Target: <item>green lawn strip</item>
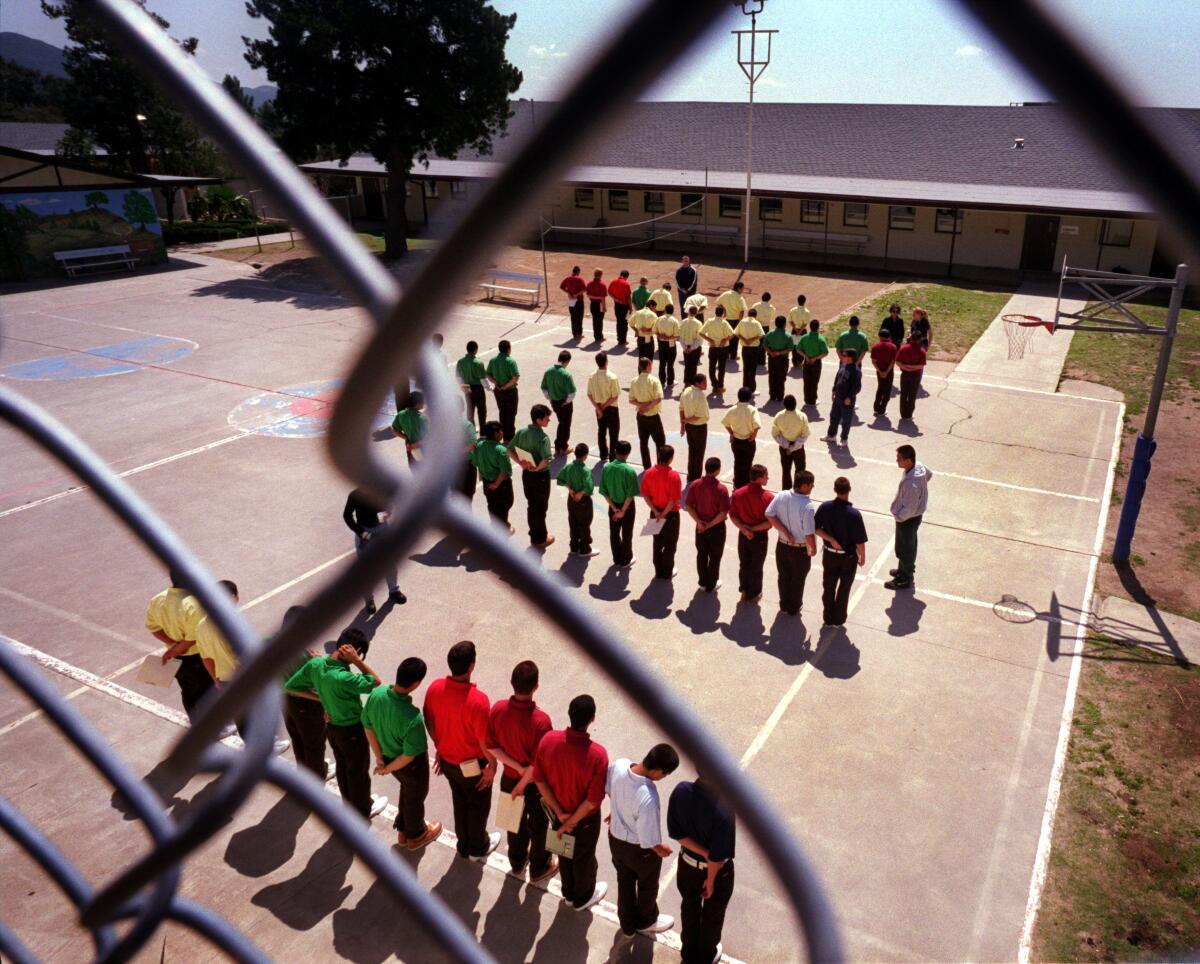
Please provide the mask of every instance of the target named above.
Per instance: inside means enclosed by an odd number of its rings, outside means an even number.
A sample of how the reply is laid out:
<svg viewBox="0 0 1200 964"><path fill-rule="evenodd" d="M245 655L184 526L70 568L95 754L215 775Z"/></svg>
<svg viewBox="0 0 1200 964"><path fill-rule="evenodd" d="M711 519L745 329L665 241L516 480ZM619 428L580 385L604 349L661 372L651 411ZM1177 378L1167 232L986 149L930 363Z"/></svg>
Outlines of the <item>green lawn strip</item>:
<svg viewBox="0 0 1200 964"><path fill-rule="evenodd" d="M274 242L262 245L262 253L293 250L301 254L315 254L314 250L308 242L303 239L299 239L294 242ZM251 238L246 245L215 250L209 254L241 261L247 255L260 253L256 243ZM356 237L372 253L382 253L386 247L382 234L357 232ZM408 238L408 247L415 250L435 247L437 242L431 239Z"/></svg>
<svg viewBox="0 0 1200 964"><path fill-rule="evenodd" d="M1087 640L1046 885L1034 937L1034 959L1052 961L1093 961L1183 958L1200 945L1200 667L1181 668L1170 656L1092 636Z"/></svg>
<svg viewBox="0 0 1200 964"><path fill-rule="evenodd" d="M953 285L937 284L914 284L902 288L890 290L861 303L830 322L827 327L834 337L842 331L850 314L856 314L861 320L861 329L873 343L891 302L900 303L906 324L910 319L914 307L924 307L930 318L933 334L929 355L932 360L959 361L1000 311L1010 297L1008 293L977 290Z"/></svg>

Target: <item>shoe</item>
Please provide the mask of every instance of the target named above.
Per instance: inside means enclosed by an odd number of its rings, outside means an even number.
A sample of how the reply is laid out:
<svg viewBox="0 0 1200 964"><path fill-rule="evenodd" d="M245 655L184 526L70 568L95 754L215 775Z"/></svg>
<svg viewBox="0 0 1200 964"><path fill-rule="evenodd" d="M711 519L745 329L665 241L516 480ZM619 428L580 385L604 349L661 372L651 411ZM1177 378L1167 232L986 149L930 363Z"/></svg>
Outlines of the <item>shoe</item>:
<svg viewBox="0 0 1200 964"><path fill-rule="evenodd" d="M377 608L373 601L371 601L364 604L364 611L368 616L372 616L376 614Z"/></svg>
<svg viewBox="0 0 1200 964"><path fill-rule="evenodd" d="M890 569L888 574L893 577L898 576L900 572L899 568Z"/></svg>
<svg viewBox="0 0 1200 964"><path fill-rule="evenodd" d="M719 580L707 591L711 593L715 592L722 587L722 582Z"/></svg>
<svg viewBox="0 0 1200 964"><path fill-rule="evenodd" d="M404 605L407 601L406 595L398 589L389 592L389 599L396 603L398 605Z"/></svg>
<svg viewBox="0 0 1200 964"><path fill-rule="evenodd" d="M660 914L654 923L643 928L640 928L638 932L644 934L655 934L664 932L670 930L674 924L674 918L670 915Z"/></svg>
<svg viewBox="0 0 1200 964"><path fill-rule="evenodd" d="M273 755L277 756L281 755L289 749L291 745L291 741L287 739L274 740L272 748Z"/></svg>
<svg viewBox="0 0 1200 964"><path fill-rule="evenodd" d="M590 898L582 905L571 905L574 910L581 911L588 910L603 899L607 892L607 882L598 882Z"/></svg>
<svg viewBox="0 0 1200 964"><path fill-rule="evenodd" d="M911 588L914 584L912 580L896 577L884 583L884 588L892 590L901 590Z"/></svg>
<svg viewBox="0 0 1200 964"><path fill-rule="evenodd" d="M548 534L543 542L535 543L531 543L533 548L543 549L548 547L556 541L555 536Z"/></svg>
<svg viewBox="0 0 1200 964"><path fill-rule="evenodd" d="M384 795L372 795L372 803L370 812L370 816L373 818L383 811L388 806L388 798Z"/></svg>
<svg viewBox="0 0 1200 964"><path fill-rule="evenodd" d="M576 555L582 558L590 558L598 556L600 554L598 550L587 550L585 551L581 551L576 553Z"/></svg>
<svg viewBox="0 0 1200 964"><path fill-rule="evenodd" d="M844 437L840 440L839 447L846 448L848 444L848 437Z"/></svg>
<svg viewBox="0 0 1200 964"><path fill-rule="evenodd" d="M716 950L711 964L717 964L721 959L723 955L723 945L719 943L716 948Z"/></svg>
<svg viewBox="0 0 1200 964"><path fill-rule="evenodd" d="M327 759L325 760L326 772L326 779L327 781L334 778L336 774L336 761Z"/></svg>
<svg viewBox="0 0 1200 964"><path fill-rule="evenodd" d="M827 435L822 437L822 441L829 443L833 443L835 440L835 435Z"/></svg>
<svg viewBox="0 0 1200 964"><path fill-rule="evenodd" d="M406 841L407 848L411 851L416 851L421 849L438 838L443 828L442 822L438 821L434 821L425 823L425 832L419 837L410 839Z"/></svg>
<svg viewBox="0 0 1200 964"><path fill-rule="evenodd" d="M497 849L501 839L501 833L498 831L494 831L488 834L489 844L487 850L481 855L471 855L470 859L476 862L486 862L488 857Z"/></svg>
<svg viewBox="0 0 1200 964"><path fill-rule="evenodd" d="M397 846L408 846L409 839L406 834L402 831L397 831Z"/></svg>
<svg viewBox="0 0 1200 964"><path fill-rule="evenodd" d="M559 864L557 856L551 855L550 860L546 868L536 874L531 871L529 879L532 884L554 876L557 872L559 868Z"/></svg>

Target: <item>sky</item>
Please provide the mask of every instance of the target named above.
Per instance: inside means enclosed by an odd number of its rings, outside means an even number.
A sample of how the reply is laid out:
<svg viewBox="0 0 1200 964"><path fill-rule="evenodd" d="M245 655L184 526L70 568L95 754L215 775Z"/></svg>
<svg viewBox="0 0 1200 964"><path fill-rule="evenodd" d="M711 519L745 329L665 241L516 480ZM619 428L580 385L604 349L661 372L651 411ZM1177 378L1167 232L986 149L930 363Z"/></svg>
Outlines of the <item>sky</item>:
<svg viewBox="0 0 1200 964"><path fill-rule="evenodd" d="M758 27L777 29L771 63L756 87L755 99L769 101L1004 105L1016 101L1047 100L1047 96L953 0L767 0ZM1200 77L1193 52L1200 47L1200 0L1047 0L1049 6L1122 74L1139 103L1158 106L1200 107ZM526 77L518 96L550 100L593 55L607 36L643 0L493 0L498 10L519 15L508 44L508 57ZM150 0L150 7L170 21L173 35L199 37L199 64L216 79L233 72L247 87L269 82L264 73L252 71L242 58L241 36L265 37L267 25L246 16L242 0ZM736 62L736 43L729 30L748 26L748 18L731 4L728 12L692 50L660 78L644 100L744 100L748 87ZM62 47L67 42L60 23L46 19L37 0L0 0L0 30L20 32ZM653 56L652 43L628 56Z"/></svg>

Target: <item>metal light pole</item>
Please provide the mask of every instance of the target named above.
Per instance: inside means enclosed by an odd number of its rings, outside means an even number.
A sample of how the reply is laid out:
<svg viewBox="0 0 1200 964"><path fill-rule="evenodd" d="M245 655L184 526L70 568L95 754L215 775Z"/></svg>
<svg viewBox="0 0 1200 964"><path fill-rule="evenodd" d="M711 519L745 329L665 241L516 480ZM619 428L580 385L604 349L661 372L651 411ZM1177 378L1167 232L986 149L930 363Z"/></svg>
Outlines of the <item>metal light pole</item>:
<svg viewBox="0 0 1200 964"><path fill-rule="evenodd" d="M777 30L758 30L756 26L757 15L763 11L765 0L733 0L735 6L741 7L742 13L751 17L751 30L735 30L730 32L737 36L739 65L749 82L746 178L746 192L744 218L744 256L743 267L748 266L749 257L751 200L754 85L770 63L772 39ZM766 54L760 61L757 40L758 35L766 35ZM745 36L749 36L748 51L743 47Z"/></svg>

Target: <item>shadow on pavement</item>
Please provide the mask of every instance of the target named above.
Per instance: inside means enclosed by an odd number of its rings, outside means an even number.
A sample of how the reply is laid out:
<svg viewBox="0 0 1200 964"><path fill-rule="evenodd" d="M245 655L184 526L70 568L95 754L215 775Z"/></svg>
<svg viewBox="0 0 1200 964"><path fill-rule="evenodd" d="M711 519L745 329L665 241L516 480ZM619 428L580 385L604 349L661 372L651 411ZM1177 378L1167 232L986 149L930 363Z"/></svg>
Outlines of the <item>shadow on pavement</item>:
<svg viewBox="0 0 1200 964"><path fill-rule="evenodd" d="M628 585L630 572L629 567L620 568L610 567L600 581L590 586L588 592L594 599L605 601L619 601L629 595Z"/></svg>
<svg viewBox="0 0 1200 964"><path fill-rule="evenodd" d="M303 869L295 877L266 887L254 894L250 901L256 906L264 908L273 914L285 925L293 930L308 931L340 908L353 889L345 880L353 860L353 854L336 837L330 836L322 846L312 853ZM336 943L337 922L335 913L334 922Z"/></svg>
<svg viewBox="0 0 1200 964"><path fill-rule="evenodd" d="M843 627L829 627L822 630L819 660L814 655L814 666L826 677L832 679L850 679L860 671L860 652L849 639Z"/></svg>
<svg viewBox="0 0 1200 964"><path fill-rule="evenodd" d="M885 611L890 621L888 629L889 636L904 636L912 634L918 631L921 618L928 605L909 591L899 591L894 593L891 602Z"/></svg>
<svg viewBox="0 0 1200 964"><path fill-rule="evenodd" d="M724 636L743 647L763 648L768 638L764 626L760 605L753 603L740 603L736 606L733 616L728 623L720 626L721 631Z"/></svg>
<svg viewBox="0 0 1200 964"><path fill-rule="evenodd" d="M287 796L282 796L257 824L238 831L231 836L224 855L225 862L238 873L250 877L262 877L281 867L294 856L299 831L310 815L309 811Z"/></svg>
<svg viewBox="0 0 1200 964"><path fill-rule="evenodd" d="M565 903L560 903L557 912L551 925L538 943L533 955L529 960L535 964L561 964L565 962L587 961L589 947L587 933L594 918L591 913L581 913L567 907Z"/></svg>
<svg viewBox="0 0 1200 964"><path fill-rule="evenodd" d="M663 619L670 615L674 594L674 586L672 580L653 578L647 585L640 596L636 599L630 601L630 608L637 614L646 619L656 620Z"/></svg>
<svg viewBox="0 0 1200 964"><path fill-rule="evenodd" d="M718 593L710 593L697 589L686 609L675 610L678 620L694 634L700 635L715 631L720 627L718 620L721 605Z"/></svg>
<svg viewBox="0 0 1200 964"><path fill-rule="evenodd" d="M540 906L542 899L554 900L536 887L528 886L515 877L505 876L501 890L486 916L480 940L501 964L520 964L528 959L535 944L540 927Z"/></svg>

